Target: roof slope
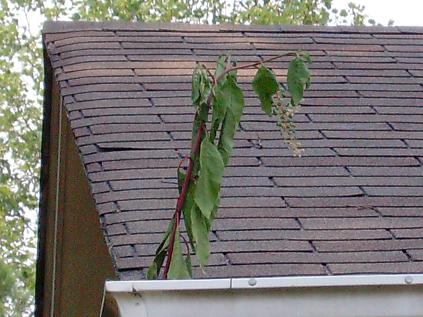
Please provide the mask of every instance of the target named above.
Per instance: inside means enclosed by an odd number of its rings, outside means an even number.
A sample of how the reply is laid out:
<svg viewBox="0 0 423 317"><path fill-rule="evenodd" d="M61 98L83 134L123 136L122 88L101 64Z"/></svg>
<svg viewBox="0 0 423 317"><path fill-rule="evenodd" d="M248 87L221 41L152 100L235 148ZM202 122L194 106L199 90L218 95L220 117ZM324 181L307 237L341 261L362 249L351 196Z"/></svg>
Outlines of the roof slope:
<svg viewBox="0 0 423 317"><path fill-rule="evenodd" d="M213 253L206 271L209 277L244 276L423 272L423 28L394 28L218 26L204 26L113 23L54 23L46 25L44 32L45 44L88 175L117 271L121 279L140 279L142 271L150 262L174 209L177 194L175 173L179 158L188 154L191 123L194 111L190 103L190 80L195 61L213 63L221 53L231 52L237 61L246 62L292 50L306 50L313 56L311 89L297 118L298 134L305 151L303 158L294 158L281 140L274 121L261 113L250 86L252 71L240 71L240 81L247 91L247 105L231 163L226 172L219 217L211 234ZM284 77L287 59L270 64L277 74ZM205 277L197 271L196 277Z"/></svg>

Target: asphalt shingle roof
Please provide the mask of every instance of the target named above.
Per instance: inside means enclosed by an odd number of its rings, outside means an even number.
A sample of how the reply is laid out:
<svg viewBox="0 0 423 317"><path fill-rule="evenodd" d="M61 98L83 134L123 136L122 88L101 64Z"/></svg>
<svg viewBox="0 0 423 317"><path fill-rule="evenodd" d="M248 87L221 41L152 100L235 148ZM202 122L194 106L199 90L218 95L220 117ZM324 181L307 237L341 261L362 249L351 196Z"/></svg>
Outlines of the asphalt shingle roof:
<svg viewBox="0 0 423 317"><path fill-rule="evenodd" d="M179 158L188 154L194 109L190 104L191 74L197 60L212 66L219 54L230 52L238 62L250 62L291 50L304 50L312 54L312 86L296 119L299 138L305 151L303 157L295 158L282 142L274 121L263 114L250 84L253 71L239 71L240 83L246 91L246 106L240 130L236 137L236 148L224 181L220 211L211 234L212 246L208 277L268 276L423 272L423 28L286 27L282 26L200 26L173 24L109 23L53 23L45 26L44 42L87 173L110 250L121 279L137 279L149 264L175 207L177 193L175 176ZM284 82L287 59L269 64ZM196 277L206 277L197 271Z"/></svg>

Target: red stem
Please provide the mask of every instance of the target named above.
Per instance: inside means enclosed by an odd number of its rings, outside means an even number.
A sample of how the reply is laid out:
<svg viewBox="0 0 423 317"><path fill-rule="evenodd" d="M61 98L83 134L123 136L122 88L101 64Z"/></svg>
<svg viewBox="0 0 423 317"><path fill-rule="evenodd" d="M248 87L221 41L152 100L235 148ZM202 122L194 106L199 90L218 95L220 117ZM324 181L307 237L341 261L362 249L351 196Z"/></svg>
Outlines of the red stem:
<svg viewBox="0 0 423 317"><path fill-rule="evenodd" d="M255 63L246 64L234 67L227 68L224 72L217 77L215 81L216 83L220 81L227 73L238 70L242 69L253 68L259 65L267 63L278 59L285 56L289 56L296 55L296 53L288 52L290 53L280 54L280 55L269 58L262 61L254 62Z"/></svg>
<svg viewBox="0 0 423 317"><path fill-rule="evenodd" d="M173 254L174 245L176 237L176 231L180 223L182 209L184 205L192 176L194 165L194 158L199 155L202 136L204 132L205 128L204 122L202 122L199 127L198 132L191 151L192 155L192 159L190 159L186 175L179 198L178 198L175 212L175 216L176 220L172 230L171 238L167 254L167 258L163 277L167 280L168 273L170 266Z"/></svg>

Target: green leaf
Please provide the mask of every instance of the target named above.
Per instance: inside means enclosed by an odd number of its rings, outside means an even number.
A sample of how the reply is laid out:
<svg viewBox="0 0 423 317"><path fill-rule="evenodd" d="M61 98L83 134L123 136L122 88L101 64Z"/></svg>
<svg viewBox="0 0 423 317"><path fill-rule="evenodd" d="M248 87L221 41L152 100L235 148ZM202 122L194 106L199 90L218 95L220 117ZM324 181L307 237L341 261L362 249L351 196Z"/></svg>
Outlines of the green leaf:
<svg viewBox="0 0 423 317"><path fill-rule="evenodd" d="M225 70L226 65L227 57L226 55L221 55L223 56L220 56L217 62L217 65L214 76L215 76L215 78L219 77Z"/></svg>
<svg viewBox="0 0 423 317"><path fill-rule="evenodd" d="M291 61L289 65L288 72L287 81L288 85L288 89L291 94L291 101L292 105L297 106L302 99L304 94L304 90L310 86L310 73L308 69L306 64L302 58L297 57Z"/></svg>
<svg viewBox="0 0 423 317"><path fill-rule="evenodd" d="M225 97L224 85L227 81L225 80L223 83L218 85L215 90L215 96L212 109L212 125L210 131L210 139L213 143L217 133L217 132L224 118L227 108L228 103L226 98Z"/></svg>
<svg viewBox="0 0 423 317"><path fill-rule="evenodd" d="M192 77L192 101L195 106L198 102L200 98L201 84L202 78L201 80L202 75L201 73L201 69L197 66L194 70Z"/></svg>
<svg viewBox="0 0 423 317"><path fill-rule="evenodd" d="M225 166L228 164L232 151L234 144L233 140L237 128L241 118L244 106L244 99L242 90L238 86L235 80L232 76L228 76L222 88L222 94L224 99L227 104L226 109L225 116L223 120L222 125L218 146L218 149L222 157Z"/></svg>
<svg viewBox="0 0 423 317"><path fill-rule="evenodd" d="M195 186L193 182L191 182L189 187L184 205L182 210L183 214L183 217L189 240L192 249L195 251L195 247L194 242L192 230L191 219L191 210L194 204L194 190ZM180 171L178 174L179 194L181 194L182 186L185 180L186 175Z"/></svg>
<svg viewBox="0 0 423 317"><path fill-rule="evenodd" d="M212 223L217 215L218 210L220 203L220 197L219 197L214 208L213 209L211 213L211 215L209 219L206 219L206 222L207 230L209 233L212 228Z"/></svg>
<svg viewBox="0 0 423 317"><path fill-rule="evenodd" d="M187 254L185 258L185 261L187 269L188 272L190 277L192 278L192 267L191 258L190 254Z"/></svg>
<svg viewBox="0 0 423 317"><path fill-rule="evenodd" d="M272 98L275 93L279 90L279 84L273 72L265 66L261 66L257 72L253 80L252 85L254 90L260 99L262 108L265 113L270 116L272 115Z"/></svg>
<svg viewBox="0 0 423 317"><path fill-rule="evenodd" d="M192 222L194 238L196 243L196 254L199 260L201 266L206 266L210 255L210 243L208 235L207 220L202 213L198 206L194 205L191 211Z"/></svg>
<svg viewBox="0 0 423 317"><path fill-rule="evenodd" d="M222 181L224 169L224 164L221 156L216 146L206 137L201 143L200 156L200 173L198 178L194 195L194 200L207 220L209 218L219 196L220 186Z"/></svg>
<svg viewBox="0 0 423 317"><path fill-rule="evenodd" d="M184 172L180 171L178 171L178 191L180 195L182 191L182 188L183 184L185 180L185 178L186 176Z"/></svg>
<svg viewBox="0 0 423 317"><path fill-rule="evenodd" d="M158 263L157 263L159 260L158 256L156 256L153 262L149 268L146 274L146 278L149 280L154 280L158 278L158 274L159 270L158 267ZM165 257L164 255L162 262L162 265Z"/></svg>
<svg viewBox="0 0 423 317"><path fill-rule="evenodd" d="M198 113L199 112L197 112L194 118L192 133L192 138L191 143L193 144L195 140L198 133L200 127L203 122L203 121ZM191 157L191 159L196 159L192 157Z"/></svg>
<svg viewBox="0 0 423 317"><path fill-rule="evenodd" d="M167 251L170 241L170 235L173 229L173 227L175 223L175 218L172 218L172 219L169 224L162 241L156 250L155 257L152 264L149 268L147 272L147 279L157 279L157 277L163 264Z"/></svg>
<svg viewBox="0 0 423 317"><path fill-rule="evenodd" d="M222 94L225 101L227 103L226 108L233 113L235 122L239 123L243 112L244 102L244 98L243 93L241 89L236 82L236 78L229 76L223 84L222 89Z"/></svg>
<svg viewBox="0 0 423 317"><path fill-rule="evenodd" d="M204 103L206 103L208 97L211 91L212 86L206 70L204 66L200 65L195 68L193 73L192 80L192 101L195 106L199 106Z"/></svg>
<svg viewBox="0 0 423 317"><path fill-rule="evenodd" d="M183 256L180 238L180 234L179 227L176 231L175 239L174 242L172 258L170 264L168 275L168 279L189 279L190 275Z"/></svg>
<svg viewBox="0 0 423 317"><path fill-rule="evenodd" d="M198 112L199 118L202 122L208 122L209 106L206 102L201 102L198 108Z"/></svg>

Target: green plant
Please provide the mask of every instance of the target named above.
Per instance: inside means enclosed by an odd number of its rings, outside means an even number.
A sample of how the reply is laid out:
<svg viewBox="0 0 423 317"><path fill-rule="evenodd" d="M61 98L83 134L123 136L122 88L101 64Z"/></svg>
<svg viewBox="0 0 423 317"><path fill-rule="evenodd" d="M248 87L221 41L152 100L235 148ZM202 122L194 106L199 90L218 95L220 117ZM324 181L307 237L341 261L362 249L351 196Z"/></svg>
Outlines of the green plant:
<svg viewBox="0 0 423 317"><path fill-rule="evenodd" d="M296 154L300 154L299 145L295 137L295 128L293 117L303 97L304 91L310 84L310 74L307 66L311 61L308 54L300 52L283 54L260 62L237 66L231 61L230 56L220 56L214 74L204 65L198 65L192 75L192 102L196 109L192 132L192 144L190 157L186 159L189 163L186 172L182 171L181 167L185 159L178 166L178 177L179 195L175 212L162 241L157 250L154 260L147 273L148 279L156 279L160 274L163 264L166 260L163 273L163 279L186 279L192 277L191 262L191 250L195 252L201 266L207 265L210 252L209 234L218 209L220 198L220 188L225 168L231 156L234 144L234 136L243 112L244 102L243 92L237 82L237 70L243 69L258 68L252 83L253 88L261 103L262 110L269 116L276 115L283 138ZM287 90L279 83L273 71L264 65L284 56L295 56L289 65L287 79ZM184 222L188 239L180 234L181 218ZM182 242L186 245L186 254L184 259ZM211 111L211 121L207 120Z"/></svg>

